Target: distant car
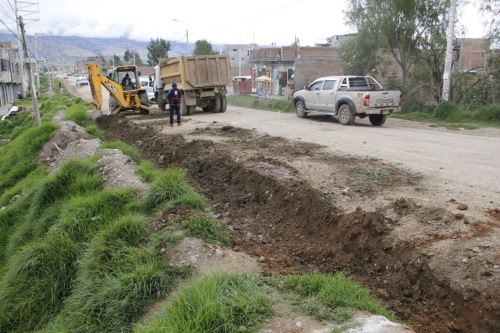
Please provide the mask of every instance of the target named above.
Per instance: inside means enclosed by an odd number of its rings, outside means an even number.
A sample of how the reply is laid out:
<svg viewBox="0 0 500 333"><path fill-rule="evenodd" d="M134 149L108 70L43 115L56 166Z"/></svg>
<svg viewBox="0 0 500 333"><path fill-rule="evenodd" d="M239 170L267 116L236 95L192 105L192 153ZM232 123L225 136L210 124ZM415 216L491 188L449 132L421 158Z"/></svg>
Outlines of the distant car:
<svg viewBox="0 0 500 333"><path fill-rule="evenodd" d="M81 76L76 78L76 86L79 87L84 86L88 86L89 84L88 78L86 77Z"/></svg>

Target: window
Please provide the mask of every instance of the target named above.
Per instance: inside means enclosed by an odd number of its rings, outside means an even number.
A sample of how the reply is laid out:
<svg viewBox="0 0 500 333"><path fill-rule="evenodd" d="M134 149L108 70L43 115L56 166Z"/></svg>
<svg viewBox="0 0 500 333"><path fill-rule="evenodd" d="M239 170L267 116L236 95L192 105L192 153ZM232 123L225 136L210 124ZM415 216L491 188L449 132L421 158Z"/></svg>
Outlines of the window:
<svg viewBox="0 0 500 333"><path fill-rule="evenodd" d="M321 90L321 87L323 83L323 81L320 81L316 82L311 85L309 90L313 91L317 91Z"/></svg>
<svg viewBox="0 0 500 333"><path fill-rule="evenodd" d="M354 78L349 78L349 84L350 88L360 88L368 90L368 85L367 80L363 77L352 77Z"/></svg>
<svg viewBox="0 0 500 333"><path fill-rule="evenodd" d="M322 90L332 90L334 88L336 81L337 80L325 80Z"/></svg>

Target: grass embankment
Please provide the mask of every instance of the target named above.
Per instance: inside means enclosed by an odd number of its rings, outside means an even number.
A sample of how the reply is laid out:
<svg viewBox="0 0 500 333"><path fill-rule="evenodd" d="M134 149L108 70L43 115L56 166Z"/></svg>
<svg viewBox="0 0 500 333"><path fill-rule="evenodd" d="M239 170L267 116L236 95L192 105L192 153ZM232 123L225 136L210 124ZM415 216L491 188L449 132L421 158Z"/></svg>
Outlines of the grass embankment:
<svg viewBox="0 0 500 333"><path fill-rule="evenodd" d="M444 102L435 107L421 107L414 111L410 107L410 111L406 112L393 114L394 117L408 120L433 123L433 124L450 128L461 128L472 129L480 127L500 127L500 104L495 104L483 106L475 110L467 110L456 104L448 102Z"/></svg>
<svg viewBox="0 0 500 333"><path fill-rule="evenodd" d="M0 134L10 141L0 146L0 313L0 332L114 332L135 330L141 332L235 332L255 332L272 316L275 299L270 295L286 293L306 302L307 307L300 309L319 317L342 322L348 319L357 308L391 316L368 292L341 275L330 276L320 275L293 276L281 278L239 274L198 277L176 285L191 275L191 269L170 267L163 250L187 235L196 236L210 243L218 242L229 244L230 238L220 223L208 215L206 199L189 185L182 170L175 168L161 170L143 159L136 149L121 142L105 142L102 146L120 149L139 164L138 174L151 185L147 197L141 200L133 188L107 189L97 167L97 157L66 161L55 174L49 175L44 168L36 164L36 157L44 142L50 139L58 127L49 121L58 110L66 110L66 118L75 121L97 135L103 135L88 116L88 106L83 101L58 94L50 99L42 99L43 126L35 128L29 114L20 115L0 124ZM167 225L159 226L159 214L180 204L191 212L189 217L176 219ZM139 327L136 323L152 303L166 299L165 306Z"/></svg>
<svg viewBox="0 0 500 333"><path fill-rule="evenodd" d="M228 104L238 106L257 109L274 111L289 112L294 112L294 106L292 100L278 99L264 99L248 95L236 95L234 96L227 96Z"/></svg>

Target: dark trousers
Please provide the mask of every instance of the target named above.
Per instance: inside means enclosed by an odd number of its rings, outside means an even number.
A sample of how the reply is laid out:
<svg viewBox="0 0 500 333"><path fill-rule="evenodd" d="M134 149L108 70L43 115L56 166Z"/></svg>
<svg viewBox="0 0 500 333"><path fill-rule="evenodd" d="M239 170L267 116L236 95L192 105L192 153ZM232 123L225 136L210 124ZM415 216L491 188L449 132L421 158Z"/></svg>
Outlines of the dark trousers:
<svg viewBox="0 0 500 333"><path fill-rule="evenodd" d="M174 113L176 114L177 119L177 123L179 124L181 123L180 106L181 105L170 105L169 111L170 117L170 124L173 125Z"/></svg>

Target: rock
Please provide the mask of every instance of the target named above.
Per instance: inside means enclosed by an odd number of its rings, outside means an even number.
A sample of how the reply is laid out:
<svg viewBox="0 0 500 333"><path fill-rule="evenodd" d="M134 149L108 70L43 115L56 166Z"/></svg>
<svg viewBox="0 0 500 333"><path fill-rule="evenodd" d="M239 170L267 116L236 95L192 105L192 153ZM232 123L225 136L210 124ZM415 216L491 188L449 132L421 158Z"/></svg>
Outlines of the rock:
<svg viewBox="0 0 500 333"><path fill-rule="evenodd" d="M264 256L260 256L259 258L259 262L261 262L261 263L266 261L266 258Z"/></svg>
<svg viewBox="0 0 500 333"><path fill-rule="evenodd" d="M239 331L246 331L246 327L242 325L241 324L238 328ZM216 123L215 120L214 123Z"/></svg>
<svg viewBox="0 0 500 333"><path fill-rule="evenodd" d="M467 263L468 261L468 259L464 257L462 260L463 263Z"/></svg>
<svg viewBox="0 0 500 333"><path fill-rule="evenodd" d="M295 325L296 327L301 328L302 326L302 322L298 321L295 323Z"/></svg>
<svg viewBox="0 0 500 333"><path fill-rule="evenodd" d="M378 290L377 288L377 292L382 298L386 299L389 299L390 296L389 295L384 289L379 288Z"/></svg>
<svg viewBox="0 0 500 333"><path fill-rule="evenodd" d="M465 215L462 213L455 213L454 215L455 219L459 220L464 218Z"/></svg>
<svg viewBox="0 0 500 333"><path fill-rule="evenodd" d="M464 203L459 203L457 207L459 210L466 210L468 209L468 205Z"/></svg>
<svg viewBox="0 0 500 333"><path fill-rule="evenodd" d="M160 164L164 162L165 160L165 156L164 155L160 155L159 160L158 158L158 163L160 163Z"/></svg>
<svg viewBox="0 0 500 333"><path fill-rule="evenodd" d="M346 188L342 190L342 194L345 195L349 196L351 193L351 189L347 187L348 188Z"/></svg>
<svg viewBox="0 0 500 333"><path fill-rule="evenodd" d="M234 246L233 249L233 251L237 252L240 251L240 247L238 246Z"/></svg>
<svg viewBox="0 0 500 333"><path fill-rule="evenodd" d="M480 253L480 251L479 247L476 246L471 249L471 250L476 253Z"/></svg>
<svg viewBox="0 0 500 333"><path fill-rule="evenodd" d="M261 257L264 255L264 251L259 247L255 250L255 255Z"/></svg>
<svg viewBox="0 0 500 333"><path fill-rule="evenodd" d="M220 257L224 256L224 252L222 250L218 249L215 250L215 255L218 256L222 256Z"/></svg>
<svg viewBox="0 0 500 333"><path fill-rule="evenodd" d="M166 248L161 248L160 251L161 253L165 253L166 252Z"/></svg>

